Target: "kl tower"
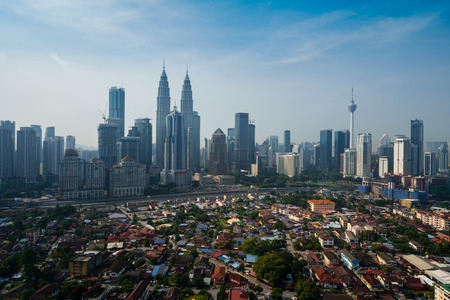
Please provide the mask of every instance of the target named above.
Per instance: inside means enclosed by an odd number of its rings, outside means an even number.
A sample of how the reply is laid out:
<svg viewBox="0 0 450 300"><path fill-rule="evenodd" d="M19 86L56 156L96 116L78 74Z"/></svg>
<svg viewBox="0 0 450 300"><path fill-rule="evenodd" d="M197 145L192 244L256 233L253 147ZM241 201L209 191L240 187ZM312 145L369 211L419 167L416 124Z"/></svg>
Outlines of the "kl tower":
<svg viewBox="0 0 450 300"><path fill-rule="evenodd" d="M350 111L350 149L353 149L354 147L354 113L357 107L358 106L354 103L353 96L353 86L352 89L352 97L351 102L348 106L348 110Z"/></svg>

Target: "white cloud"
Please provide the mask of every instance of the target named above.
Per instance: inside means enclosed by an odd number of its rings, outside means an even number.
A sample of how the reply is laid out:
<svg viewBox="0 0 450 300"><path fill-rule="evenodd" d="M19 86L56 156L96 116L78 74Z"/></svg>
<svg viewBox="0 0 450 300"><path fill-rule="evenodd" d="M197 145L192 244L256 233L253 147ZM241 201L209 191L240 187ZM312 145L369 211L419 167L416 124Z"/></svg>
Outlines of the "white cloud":
<svg viewBox="0 0 450 300"><path fill-rule="evenodd" d="M69 66L69 63L64 60L58 55L55 53L49 53L50 56L59 66L68 71L72 71L71 70Z"/></svg>

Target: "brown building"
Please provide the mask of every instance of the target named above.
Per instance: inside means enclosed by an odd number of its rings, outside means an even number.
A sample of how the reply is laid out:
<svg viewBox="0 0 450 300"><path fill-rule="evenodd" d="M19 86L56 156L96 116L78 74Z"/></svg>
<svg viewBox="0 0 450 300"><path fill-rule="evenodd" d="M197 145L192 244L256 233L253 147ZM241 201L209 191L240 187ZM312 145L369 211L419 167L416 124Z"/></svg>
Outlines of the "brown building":
<svg viewBox="0 0 450 300"><path fill-rule="evenodd" d="M311 211L315 212L324 211L334 211L335 209L335 203L329 200L308 200L308 204Z"/></svg>

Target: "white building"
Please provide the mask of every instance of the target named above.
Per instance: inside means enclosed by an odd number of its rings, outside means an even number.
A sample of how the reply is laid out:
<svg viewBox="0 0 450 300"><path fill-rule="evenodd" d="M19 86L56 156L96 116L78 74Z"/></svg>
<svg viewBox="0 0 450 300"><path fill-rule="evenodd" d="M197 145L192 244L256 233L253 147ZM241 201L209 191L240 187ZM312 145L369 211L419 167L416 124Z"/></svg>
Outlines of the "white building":
<svg viewBox="0 0 450 300"><path fill-rule="evenodd" d="M383 156L385 157L379 157L379 164L378 162L379 168L379 177L384 178L384 175L388 173L389 173L388 166L388 157Z"/></svg>
<svg viewBox="0 0 450 300"><path fill-rule="evenodd" d="M357 154L356 149L345 149L344 156L344 167L343 172L344 176L355 176L357 171L356 168Z"/></svg>
<svg viewBox="0 0 450 300"><path fill-rule="evenodd" d="M370 176L371 168L372 143L372 137L370 133L361 133L358 135L357 148L357 176L361 178Z"/></svg>
<svg viewBox="0 0 450 300"><path fill-rule="evenodd" d="M403 175L410 175L412 170L411 144L410 140L404 136L397 136L394 142L394 163L393 170L394 174Z"/></svg>

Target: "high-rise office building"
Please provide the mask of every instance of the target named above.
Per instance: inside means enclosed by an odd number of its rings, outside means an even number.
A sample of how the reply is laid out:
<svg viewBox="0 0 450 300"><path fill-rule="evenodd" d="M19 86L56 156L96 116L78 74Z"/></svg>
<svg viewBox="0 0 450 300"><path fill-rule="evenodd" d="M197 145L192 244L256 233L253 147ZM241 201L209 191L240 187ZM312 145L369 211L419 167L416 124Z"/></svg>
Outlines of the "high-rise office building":
<svg viewBox="0 0 450 300"><path fill-rule="evenodd" d="M290 130L285 130L284 133L284 152L290 152L292 151L291 142L291 134Z"/></svg>
<svg viewBox="0 0 450 300"><path fill-rule="evenodd" d="M340 170L341 169L340 162L341 158L341 154L343 154L346 148L350 148L349 147L350 134L348 130L342 130L340 131L335 131L334 136L334 167L332 167L336 170Z"/></svg>
<svg viewBox="0 0 450 300"><path fill-rule="evenodd" d="M235 172L240 172L241 170L250 171L249 152L249 113L236 113L235 116Z"/></svg>
<svg viewBox="0 0 450 300"><path fill-rule="evenodd" d="M412 165L411 148L411 144L410 139L400 135L395 138L394 144L394 163L393 170L394 174L401 175L411 175Z"/></svg>
<svg viewBox="0 0 450 300"><path fill-rule="evenodd" d="M43 156L42 145L42 141L43 143L42 136L42 130L40 125L30 125L30 126L36 133L37 143L37 147L39 162L40 164L42 161Z"/></svg>
<svg viewBox="0 0 450 300"><path fill-rule="evenodd" d="M118 162L117 143L117 125L111 124L100 124L98 127L98 151L99 159L105 163L105 168L110 168Z"/></svg>
<svg viewBox="0 0 450 300"><path fill-rule="evenodd" d="M129 136L125 137L122 137L120 141L120 146L119 148L120 152L118 157L124 158L124 157L128 156L132 158L137 162L140 162L141 159L140 154L140 145L141 141L139 136Z"/></svg>
<svg viewBox="0 0 450 300"><path fill-rule="evenodd" d="M160 79L159 83L157 101L156 124L156 163L160 169L164 169L165 136L166 138L166 118L170 111L170 90L167 75L165 70L165 66L163 66L163 70Z"/></svg>
<svg viewBox="0 0 450 300"><path fill-rule="evenodd" d="M213 133L211 141L211 146L209 164L209 173L213 175L222 175L227 174L228 162L227 145L226 140L226 136L220 128Z"/></svg>
<svg viewBox="0 0 450 300"><path fill-rule="evenodd" d="M59 175L59 164L63 158L64 152L64 138L60 136L50 137L45 139L43 145L43 168L44 174L50 174Z"/></svg>
<svg viewBox="0 0 450 300"><path fill-rule="evenodd" d="M164 169L169 170L177 170L186 169L186 153L184 123L183 117L180 112L178 112L176 106L173 111L167 115L166 120L166 139L165 137Z"/></svg>
<svg viewBox="0 0 450 300"><path fill-rule="evenodd" d="M429 176L435 176L437 168L436 157L437 156L435 152L425 152L424 155L424 174L422 175Z"/></svg>
<svg viewBox="0 0 450 300"><path fill-rule="evenodd" d="M36 132L30 127L21 127L17 134L17 176L21 178L25 178L26 181L31 183L36 182L37 177L39 174L39 161L37 155L37 145Z"/></svg>
<svg viewBox="0 0 450 300"><path fill-rule="evenodd" d="M345 149L344 153L343 174L345 176L355 176L357 173L357 154L356 149L348 148L349 149Z"/></svg>
<svg viewBox="0 0 450 300"><path fill-rule="evenodd" d="M411 120L411 135L412 157L412 174L419 175L423 174L424 152L424 132L423 121L418 119L414 120Z"/></svg>
<svg viewBox="0 0 450 300"><path fill-rule="evenodd" d="M256 140L255 142L256 136L255 138L256 131L255 124L251 123L249 125L249 163L251 164L255 164L256 162Z"/></svg>
<svg viewBox="0 0 450 300"><path fill-rule="evenodd" d="M14 136L13 132L7 127L0 126L0 179L10 178L13 177L14 171L14 166L13 162L14 158L14 140L13 136Z"/></svg>
<svg viewBox="0 0 450 300"><path fill-rule="evenodd" d="M370 133L361 133L358 135L357 146L357 176L361 178L369 176L371 171L371 167L372 145L372 137Z"/></svg>
<svg viewBox="0 0 450 300"><path fill-rule="evenodd" d="M385 157L387 160L387 164L388 164L386 173L391 173L393 172L394 158L394 144L391 140L387 134L384 134L380 140L379 157Z"/></svg>
<svg viewBox="0 0 450 300"><path fill-rule="evenodd" d="M439 146L438 151L438 171L441 173L447 173L448 171L448 143L446 142L444 142Z"/></svg>
<svg viewBox="0 0 450 300"><path fill-rule="evenodd" d="M140 118L135 120L135 127L137 128L138 134L140 138L140 158L139 163L146 165L146 170L148 172L152 163L152 125L149 118Z"/></svg>
<svg viewBox="0 0 450 300"><path fill-rule="evenodd" d="M233 128L228 128L227 135L227 148L228 160L227 158L228 164L228 170L231 171L233 170L233 166L235 159L235 129Z"/></svg>
<svg viewBox="0 0 450 300"><path fill-rule="evenodd" d="M125 92L124 88L119 88L114 86L109 89L109 112L108 123L117 125L116 140L119 141L121 137L125 136Z"/></svg>
<svg viewBox="0 0 450 300"><path fill-rule="evenodd" d="M66 143L65 150L71 149L76 150L76 140L75 136L69 135L67 136L66 137Z"/></svg>
<svg viewBox="0 0 450 300"><path fill-rule="evenodd" d="M358 106L354 103L353 96L353 86L352 88L352 97L351 102L348 106L348 109L350 113L350 146L349 148L353 149L354 147L354 113L357 107Z"/></svg>
<svg viewBox="0 0 450 300"><path fill-rule="evenodd" d="M0 127L6 129L10 130L10 131L12 134L14 150L16 149L16 132L15 121L6 120L2 120L1 122L0 120Z"/></svg>
<svg viewBox="0 0 450 300"><path fill-rule="evenodd" d="M50 138L55 137L55 127L53 126L49 126L51 127L47 127L45 133L45 138Z"/></svg>
<svg viewBox="0 0 450 300"><path fill-rule="evenodd" d="M272 146L272 150L274 154L275 153L279 152L279 143L278 136L269 136L269 143L271 148Z"/></svg>
<svg viewBox="0 0 450 300"><path fill-rule="evenodd" d="M194 117L193 104L192 89L190 80L187 70L186 75L183 83L181 95L181 113L184 119L185 133L187 152L187 159L186 163L189 170L195 171L199 170L200 166L200 117L196 111Z"/></svg>
<svg viewBox="0 0 450 300"><path fill-rule="evenodd" d="M321 171L325 171L326 172L331 171L332 163L332 130L330 129L320 130L320 161L319 165Z"/></svg>
<svg viewBox="0 0 450 300"><path fill-rule="evenodd" d="M164 164L164 168L161 173L161 183L166 184L172 182L176 183L177 186L184 187L188 186L190 183L192 178L191 171L186 169L186 144L184 120L182 114L178 112L175 106L173 111L166 116L166 136L165 141Z"/></svg>

